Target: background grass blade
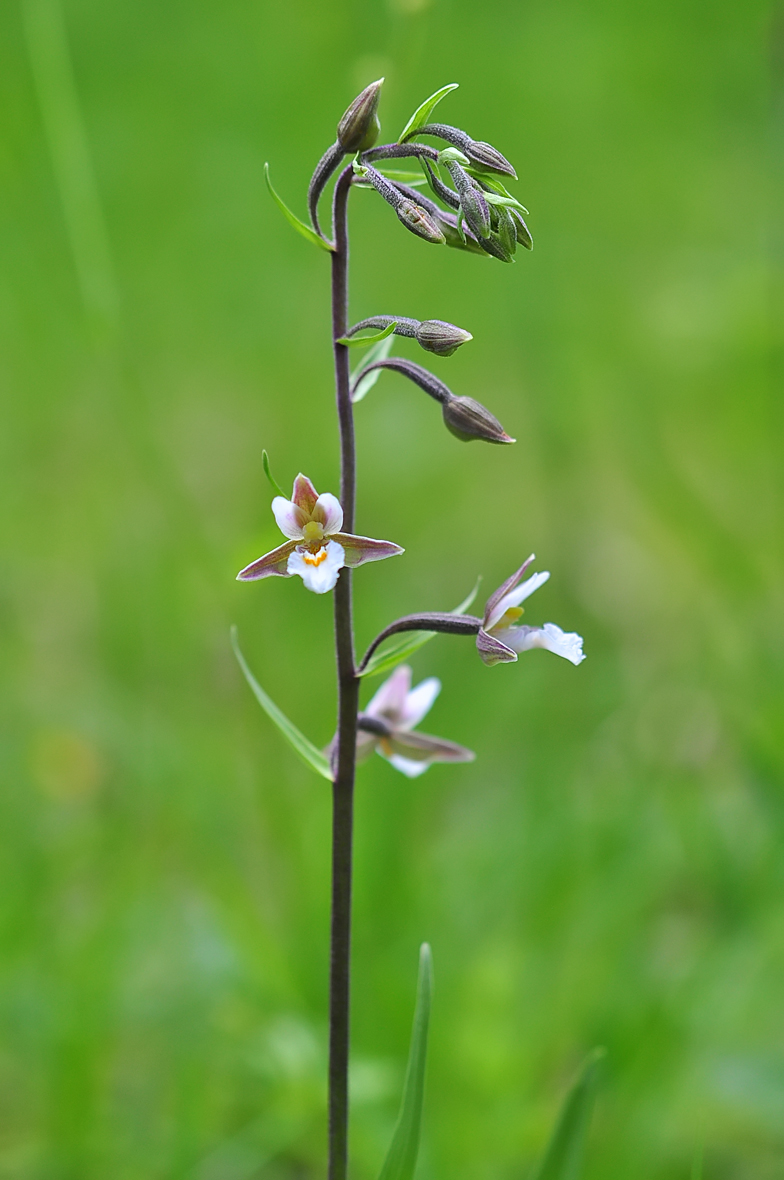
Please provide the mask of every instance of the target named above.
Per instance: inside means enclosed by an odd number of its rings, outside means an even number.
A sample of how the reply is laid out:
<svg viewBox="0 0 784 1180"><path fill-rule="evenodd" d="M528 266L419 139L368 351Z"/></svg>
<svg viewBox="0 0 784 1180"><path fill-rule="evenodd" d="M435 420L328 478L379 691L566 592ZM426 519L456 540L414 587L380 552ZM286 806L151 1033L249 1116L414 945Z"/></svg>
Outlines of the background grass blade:
<svg viewBox="0 0 784 1180"><path fill-rule="evenodd" d="M22 13L35 86L41 110L81 293L89 320L101 332L117 330L120 303L108 235L74 74L63 11L59 0L23 0Z"/></svg>
<svg viewBox="0 0 784 1180"><path fill-rule="evenodd" d="M451 91L457 88L459 84L453 83L440 88L420 105L409 120L399 138L398 142L402 143L408 138L416 133L419 128L427 124L436 105Z"/></svg>
<svg viewBox="0 0 784 1180"><path fill-rule="evenodd" d="M264 173L267 186L271 195L292 227L308 241L329 252L333 251L332 245L325 239L318 234L309 226L298 218L288 207L276 191L272 185L269 173L269 164L265 163Z"/></svg>
<svg viewBox="0 0 784 1180"><path fill-rule="evenodd" d="M391 1145L378 1180L413 1180L419 1146L428 1032L432 994L432 957L429 945L425 943L421 946L416 1003L411 1043L400 1114Z"/></svg>
<svg viewBox="0 0 784 1180"><path fill-rule="evenodd" d="M582 1169L583 1149L590 1121L596 1086L599 1064L605 1055L605 1050L597 1047L588 1057L577 1079L566 1097L550 1142L539 1168L535 1171L533 1180L578 1180Z"/></svg>
<svg viewBox="0 0 784 1180"><path fill-rule="evenodd" d="M323 753L301 733L298 729L275 704L259 685L246 662L238 644L236 627L231 628L231 642L236 657L246 679L261 706L286 739L291 746L306 765L331 782L332 774L329 762Z"/></svg>

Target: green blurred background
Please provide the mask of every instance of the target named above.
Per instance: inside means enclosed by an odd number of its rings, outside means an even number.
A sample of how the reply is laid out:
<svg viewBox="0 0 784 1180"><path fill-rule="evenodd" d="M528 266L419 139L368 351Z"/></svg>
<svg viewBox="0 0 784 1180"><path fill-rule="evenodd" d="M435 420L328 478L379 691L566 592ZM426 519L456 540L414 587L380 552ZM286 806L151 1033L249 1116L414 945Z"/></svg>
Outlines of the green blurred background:
<svg viewBox="0 0 784 1180"><path fill-rule="evenodd" d="M516 165L537 248L511 267L418 242L369 191L353 197L352 319L383 312L450 319L476 339L434 370L458 392L479 396L520 441L508 450L454 441L431 401L389 374L358 409L359 530L404 544L405 558L362 570L355 580L359 647L398 613L453 607L481 572L490 591L533 549L552 574L525 617L581 631L589 659L578 669L541 651L488 671L467 642L445 636L414 658L415 676L440 675L445 687L425 727L475 748L478 761L409 782L377 757L362 770L357 797L352 1153L356 1180L376 1177L394 1122L407 1048L419 941L432 941L437 983L421 1180L527 1177L581 1057L596 1043L610 1051L589 1146L587 1177L686 1180L702 1143L708 1180L763 1180L784 1175L784 835L781 496L782 16L757 0L587 0L337 0L222 0L8 0L0 13L0 167L2 794L0 829L0 1176L5 1180L302 1180L324 1174L329 791L283 746L242 680L228 646L232 622L262 684L316 743L329 741L335 716L330 603L290 581L237 585L235 571L277 541L260 460L264 446L283 485L303 469L321 490L338 489L326 257L290 231L264 190L265 159L281 194L301 214L309 175L352 96L383 73L383 137L394 138L417 103L445 82L461 82L438 114L497 145Z"/></svg>

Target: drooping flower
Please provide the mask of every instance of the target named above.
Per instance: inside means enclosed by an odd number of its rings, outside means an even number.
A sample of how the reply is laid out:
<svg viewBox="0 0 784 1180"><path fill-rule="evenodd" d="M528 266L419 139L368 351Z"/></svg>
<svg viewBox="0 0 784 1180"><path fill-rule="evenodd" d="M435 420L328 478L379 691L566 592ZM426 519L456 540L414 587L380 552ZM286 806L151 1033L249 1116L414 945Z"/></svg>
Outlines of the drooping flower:
<svg viewBox="0 0 784 1180"><path fill-rule="evenodd" d="M277 495L272 502L272 510L279 528L289 541L252 562L237 575L238 580L251 581L275 575L287 577L299 575L307 588L316 593L326 593L334 588L341 568L357 566L403 553L404 549L393 543L342 532L343 510L337 498L329 492L319 495L309 478L300 473L294 481L292 500Z"/></svg>
<svg viewBox="0 0 784 1180"><path fill-rule="evenodd" d="M412 668L401 664L379 689L360 716L357 743L358 758L366 757L375 749L397 769L410 778L418 777L434 762L467 762L475 760L474 752L455 743L436 737L412 731L430 710L441 688L440 680L430 677L411 689Z"/></svg>
<svg viewBox="0 0 784 1180"><path fill-rule="evenodd" d="M585 657L582 649L583 639L576 633L566 633L553 623L548 623L541 627L521 626L518 621L523 613L522 603L549 578L549 572L535 573L521 583L522 576L535 557L533 553L514 574L501 585L487 601L483 621L476 642L480 656L487 665L516 661L519 653L538 647L546 649L567 659L577 666Z"/></svg>

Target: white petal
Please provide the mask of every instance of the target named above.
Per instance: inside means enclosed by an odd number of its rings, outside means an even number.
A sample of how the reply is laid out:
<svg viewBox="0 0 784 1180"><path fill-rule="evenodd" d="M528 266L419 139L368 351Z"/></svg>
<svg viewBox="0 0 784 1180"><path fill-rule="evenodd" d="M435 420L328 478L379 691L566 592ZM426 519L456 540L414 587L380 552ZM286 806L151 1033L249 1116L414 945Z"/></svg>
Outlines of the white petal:
<svg viewBox="0 0 784 1180"><path fill-rule="evenodd" d="M555 624L549 623L540 628L523 626L509 628L497 633L498 638L518 653L537 648L542 648L569 660L577 666L585 657L582 650L583 638L576 633L565 633Z"/></svg>
<svg viewBox="0 0 784 1180"><path fill-rule="evenodd" d="M296 574L301 576L306 587L315 593L322 594L332 590L336 584L339 571L345 564L343 547L336 542L330 541L314 554L310 550L299 547L293 551L288 560L287 571L290 575Z"/></svg>
<svg viewBox="0 0 784 1180"><path fill-rule="evenodd" d="M503 616L508 609L518 606L550 578L549 570L544 572L535 573L515 589L506 594L495 606L490 617L485 625L485 630L490 630Z"/></svg>
<svg viewBox="0 0 784 1180"><path fill-rule="evenodd" d="M406 698L411 686L411 668L406 665L400 665L394 671L390 677L382 684L363 711L372 717L379 718L383 717L397 724L405 706Z"/></svg>
<svg viewBox="0 0 784 1180"><path fill-rule="evenodd" d="M290 539L299 540L303 538L303 527L307 520L305 512L295 504L281 496L276 496L272 502L272 510L278 526L283 534Z"/></svg>
<svg viewBox="0 0 784 1180"><path fill-rule="evenodd" d="M401 756L397 754L393 754L386 759L397 769L409 778L414 778L419 776L425 772L431 764L426 761L414 761Z"/></svg>
<svg viewBox="0 0 784 1180"><path fill-rule="evenodd" d="M398 722L399 728L406 730L414 728L425 716L431 708L441 689L441 683L437 678L431 677L422 682L413 690L407 693Z"/></svg>
<svg viewBox="0 0 784 1180"><path fill-rule="evenodd" d="M337 497L330 493L322 493L318 498L312 513L312 519L322 524L326 535L330 535L341 530L343 522L343 510Z"/></svg>

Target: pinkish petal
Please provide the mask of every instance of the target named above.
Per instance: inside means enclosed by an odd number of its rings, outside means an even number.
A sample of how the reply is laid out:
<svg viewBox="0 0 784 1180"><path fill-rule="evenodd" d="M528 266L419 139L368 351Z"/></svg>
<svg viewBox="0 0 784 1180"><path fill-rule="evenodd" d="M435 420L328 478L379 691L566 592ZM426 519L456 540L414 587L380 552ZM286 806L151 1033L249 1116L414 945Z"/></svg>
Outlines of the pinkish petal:
<svg viewBox="0 0 784 1180"><path fill-rule="evenodd" d="M406 730L413 729L421 721L431 708L441 689L441 682L434 676L423 681L414 689L407 693L399 718L399 728Z"/></svg>
<svg viewBox="0 0 784 1180"><path fill-rule="evenodd" d="M484 663L490 666L500 662L513 662L517 660L516 653L499 640L482 629L478 633L476 641L477 649Z"/></svg>
<svg viewBox="0 0 784 1180"><path fill-rule="evenodd" d="M399 665L388 679L382 684L363 711L371 717L384 718L398 724L405 708L406 697L410 689L411 681L411 668L406 665Z"/></svg>
<svg viewBox="0 0 784 1180"><path fill-rule="evenodd" d="M307 513L299 506L281 496L276 496L272 502L272 509L277 525L286 537L295 540L301 540L303 536L303 529L309 518Z"/></svg>
<svg viewBox="0 0 784 1180"><path fill-rule="evenodd" d="M296 546L292 540L287 542L256 560L243 569L237 576L237 580L256 580L273 575L290 576L287 570L288 558Z"/></svg>
<svg viewBox="0 0 784 1180"><path fill-rule="evenodd" d="M343 510L336 496L330 493L323 493L318 498L311 514L311 519L322 524L325 534L329 536L339 532L343 524Z"/></svg>
<svg viewBox="0 0 784 1180"><path fill-rule="evenodd" d="M484 620L485 627L489 626L489 620L501 599L513 589L517 585L526 569L534 559L535 555L531 554L521 567L502 584L490 597L487 601L485 609Z"/></svg>
<svg viewBox="0 0 784 1180"><path fill-rule="evenodd" d="M333 535L332 539L340 543L345 551L345 565L355 567L365 563L380 560L404 553L403 548L391 542L374 539L340 532Z"/></svg>
<svg viewBox="0 0 784 1180"><path fill-rule="evenodd" d="M309 478L300 473L295 479L293 487L292 501L306 512L310 516L317 501L318 497L318 493Z"/></svg>

